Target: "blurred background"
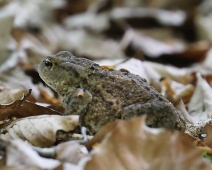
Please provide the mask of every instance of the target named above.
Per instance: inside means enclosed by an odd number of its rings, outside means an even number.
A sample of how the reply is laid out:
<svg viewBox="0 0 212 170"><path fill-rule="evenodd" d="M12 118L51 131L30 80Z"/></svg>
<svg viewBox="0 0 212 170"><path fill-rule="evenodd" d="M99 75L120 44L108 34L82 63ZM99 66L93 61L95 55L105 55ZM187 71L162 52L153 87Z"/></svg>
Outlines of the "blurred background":
<svg viewBox="0 0 212 170"><path fill-rule="evenodd" d="M44 56L55 53L61 50L68 50L80 57L84 57L97 60L100 59L124 59L134 57L140 59L172 64L181 67L203 60L207 51L211 48L212 30L212 2L209 0L144 0L44 0L33 0L29 1L25 0L0 0L0 63L3 64L11 56L13 59L9 66L19 63L23 64L27 67L33 66Z"/></svg>

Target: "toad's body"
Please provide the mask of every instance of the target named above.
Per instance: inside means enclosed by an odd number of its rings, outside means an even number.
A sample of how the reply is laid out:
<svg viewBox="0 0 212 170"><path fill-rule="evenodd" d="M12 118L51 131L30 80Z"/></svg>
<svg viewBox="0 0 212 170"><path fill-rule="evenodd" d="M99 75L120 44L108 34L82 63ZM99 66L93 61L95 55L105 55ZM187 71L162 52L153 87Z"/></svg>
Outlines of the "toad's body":
<svg viewBox="0 0 212 170"><path fill-rule="evenodd" d="M81 119L81 124L89 129L90 134L94 134L102 126L117 119L128 119L132 117L147 114L147 125L157 127L164 127L176 129L185 129L184 121L180 116L179 112L175 109L173 105L153 88L147 84L144 79L136 75L130 73L113 70L103 70L96 64L88 59L78 58L67 52L61 52L56 55L47 57L40 64L38 70L41 77L46 83L62 97L64 105L66 109L66 114L79 114Z"/></svg>

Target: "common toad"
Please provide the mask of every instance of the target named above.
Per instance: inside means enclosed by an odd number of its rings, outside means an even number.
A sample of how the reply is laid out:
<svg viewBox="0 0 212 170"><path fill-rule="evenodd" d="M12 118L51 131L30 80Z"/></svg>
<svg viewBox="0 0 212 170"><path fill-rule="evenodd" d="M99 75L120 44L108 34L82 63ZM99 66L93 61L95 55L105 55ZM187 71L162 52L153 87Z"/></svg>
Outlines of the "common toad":
<svg viewBox="0 0 212 170"><path fill-rule="evenodd" d="M80 115L80 119L81 125L87 127L90 134L94 134L104 125L117 119L129 119L136 116L147 114L146 122L149 127L162 127L181 130L185 130L185 121L181 116L180 112L163 96L152 87L147 84L146 80L137 75L132 74L128 72L122 72L117 70L103 69L97 64L90 60L83 58L79 58L66 51L62 51L55 55L46 57L40 64L38 68L39 75L44 81L48 85L61 96L65 107L65 114L76 114Z"/></svg>

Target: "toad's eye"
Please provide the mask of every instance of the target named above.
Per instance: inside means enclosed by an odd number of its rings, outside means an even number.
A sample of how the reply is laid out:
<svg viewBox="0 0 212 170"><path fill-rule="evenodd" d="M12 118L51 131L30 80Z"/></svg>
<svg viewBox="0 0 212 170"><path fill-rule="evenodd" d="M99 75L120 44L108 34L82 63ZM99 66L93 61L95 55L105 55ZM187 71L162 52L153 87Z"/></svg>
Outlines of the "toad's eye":
<svg viewBox="0 0 212 170"><path fill-rule="evenodd" d="M51 68L53 64L52 63L49 59L44 59L46 60L43 60L44 65L49 68Z"/></svg>

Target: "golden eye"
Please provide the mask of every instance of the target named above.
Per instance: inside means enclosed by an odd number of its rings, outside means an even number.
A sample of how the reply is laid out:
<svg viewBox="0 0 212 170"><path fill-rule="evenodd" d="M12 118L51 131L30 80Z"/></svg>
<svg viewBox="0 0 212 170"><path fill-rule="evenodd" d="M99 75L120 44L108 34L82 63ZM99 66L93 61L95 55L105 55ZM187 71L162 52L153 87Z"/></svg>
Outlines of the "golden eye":
<svg viewBox="0 0 212 170"><path fill-rule="evenodd" d="M44 60L43 61L44 65L49 68L51 68L53 64L52 64L51 60L47 59L46 59Z"/></svg>

